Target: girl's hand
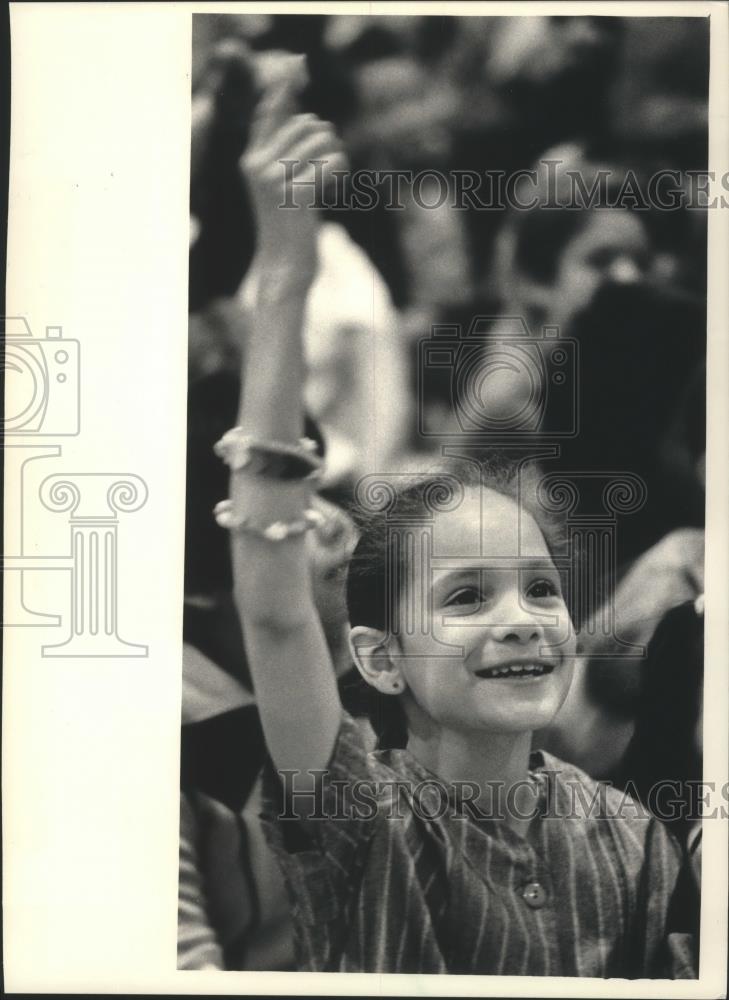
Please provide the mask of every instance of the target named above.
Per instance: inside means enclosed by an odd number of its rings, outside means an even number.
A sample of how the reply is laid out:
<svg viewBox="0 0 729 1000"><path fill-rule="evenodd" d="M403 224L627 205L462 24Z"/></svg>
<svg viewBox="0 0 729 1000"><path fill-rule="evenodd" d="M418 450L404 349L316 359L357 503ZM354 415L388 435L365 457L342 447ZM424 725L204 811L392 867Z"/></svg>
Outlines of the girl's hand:
<svg viewBox="0 0 729 1000"><path fill-rule="evenodd" d="M332 170L346 168L346 158L332 126L313 115L294 113L295 94L305 80L300 71L274 82L259 103L254 120L249 144L240 164L248 182L257 225L257 250L253 268L257 300L291 296L297 293L305 294L314 279L317 268L317 210L313 204L321 202L323 186ZM315 167L310 160L324 161L320 167ZM296 68L303 71L303 63L296 61ZM290 161L286 166L280 161Z"/></svg>

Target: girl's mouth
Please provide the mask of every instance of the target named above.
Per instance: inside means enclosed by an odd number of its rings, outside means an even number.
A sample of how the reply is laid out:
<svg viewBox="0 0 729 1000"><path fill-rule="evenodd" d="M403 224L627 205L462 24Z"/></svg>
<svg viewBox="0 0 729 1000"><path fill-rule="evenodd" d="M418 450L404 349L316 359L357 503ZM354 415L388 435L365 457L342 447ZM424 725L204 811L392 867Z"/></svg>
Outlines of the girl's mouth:
<svg viewBox="0 0 729 1000"><path fill-rule="evenodd" d="M528 662L514 662L480 669L475 672L477 677L485 679L526 679L544 676L552 672L554 668L554 663L540 661Z"/></svg>

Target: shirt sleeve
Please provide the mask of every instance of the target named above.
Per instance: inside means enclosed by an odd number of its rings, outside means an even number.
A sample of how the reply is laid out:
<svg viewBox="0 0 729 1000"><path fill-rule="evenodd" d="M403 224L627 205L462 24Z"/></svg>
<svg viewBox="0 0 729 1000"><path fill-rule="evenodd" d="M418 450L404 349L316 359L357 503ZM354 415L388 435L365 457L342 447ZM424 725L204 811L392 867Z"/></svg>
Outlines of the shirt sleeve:
<svg viewBox="0 0 729 1000"><path fill-rule="evenodd" d="M376 808L374 779L364 738L358 724L344 711L328 768L321 775L316 794L293 791L290 772L277 772L269 758L263 770L261 821L268 841L282 869L295 924L316 929L315 937L326 944L330 954L334 954L334 943L349 901L360 885L367 849L375 827ZM317 968L326 967L326 960L320 957ZM319 946L310 942L309 954Z"/></svg>
<svg viewBox="0 0 729 1000"><path fill-rule="evenodd" d="M640 924L643 930L643 974L653 978L678 979L697 979L698 953L699 898L690 867L678 843L662 823L655 819L651 821L646 843L646 850L641 891L642 909Z"/></svg>
<svg viewBox="0 0 729 1000"><path fill-rule="evenodd" d="M199 864L197 845L198 830L194 809L184 793L181 798L178 902L178 938L177 947L178 955L177 968L183 970L203 970L210 969L221 970L225 968L222 951L208 916L202 876Z"/></svg>
<svg viewBox="0 0 729 1000"><path fill-rule="evenodd" d="M666 934L666 955L665 962L668 976L673 979L688 978L697 978L699 970L700 910L701 879L700 868L700 828L698 834L698 841L689 842L682 854L681 865L669 906Z"/></svg>

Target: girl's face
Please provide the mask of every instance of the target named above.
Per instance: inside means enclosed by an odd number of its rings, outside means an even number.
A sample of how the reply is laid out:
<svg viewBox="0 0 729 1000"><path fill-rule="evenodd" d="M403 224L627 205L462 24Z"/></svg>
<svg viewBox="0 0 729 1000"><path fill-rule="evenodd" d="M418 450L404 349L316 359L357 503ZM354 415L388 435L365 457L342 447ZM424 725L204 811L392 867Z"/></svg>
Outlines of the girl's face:
<svg viewBox="0 0 729 1000"><path fill-rule="evenodd" d="M406 591L422 579L422 598L412 601L412 593L401 592L399 653L394 658L405 684L405 711L423 713L442 728L505 733L532 731L550 723L566 696L572 675L577 638L562 595L560 579L541 531L534 519L510 499L490 490L471 489L457 510L436 515L433 525L433 555L429 570L423 558L421 545L417 547L407 574ZM404 599L409 610L409 628L403 628Z"/></svg>

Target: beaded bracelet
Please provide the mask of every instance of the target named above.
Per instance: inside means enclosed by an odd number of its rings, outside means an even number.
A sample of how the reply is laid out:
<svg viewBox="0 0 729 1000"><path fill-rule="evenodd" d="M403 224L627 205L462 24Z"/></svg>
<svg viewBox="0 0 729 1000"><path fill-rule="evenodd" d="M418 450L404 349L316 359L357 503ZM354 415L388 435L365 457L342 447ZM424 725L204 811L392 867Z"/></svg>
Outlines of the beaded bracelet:
<svg viewBox="0 0 729 1000"><path fill-rule="evenodd" d="M316 453L317 443L309 438L302 438L296 443L258 440L249 435L244 434L242 428L235 427L225 433L214 446L215 453L225 461L232 471L238 471L246 467L252 473L276 479L287 480L301 480L317 478L323 465L321 458Z"/></svg>
<svg viewBox="0 0 729 1000"><path fill-rule="evenodd" d="M257 526L250 523L246 515L234 515L232 511L232 503L230 499L226 499L219 502L214 509L214 515L219 526L229 530L238 530L247 532L270 541L277 542L301 535L315 527L323 522L324 516L320 511L313 509L307 509L303 514L302 518L289 522L275 521L264 527Z"/></svg>

